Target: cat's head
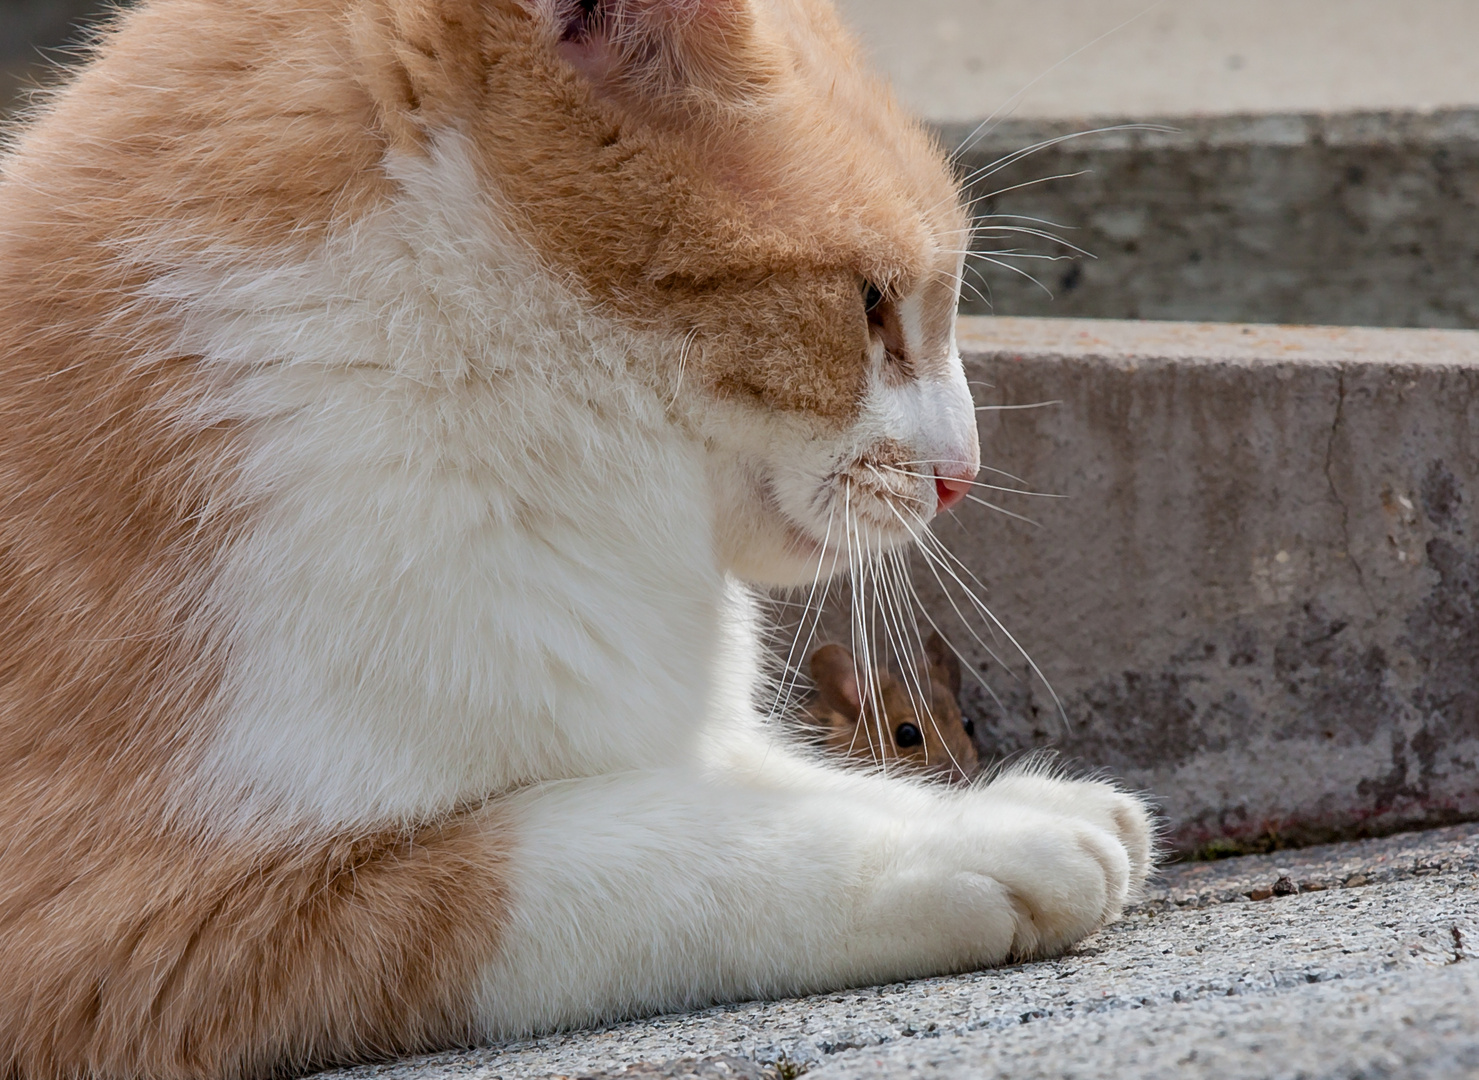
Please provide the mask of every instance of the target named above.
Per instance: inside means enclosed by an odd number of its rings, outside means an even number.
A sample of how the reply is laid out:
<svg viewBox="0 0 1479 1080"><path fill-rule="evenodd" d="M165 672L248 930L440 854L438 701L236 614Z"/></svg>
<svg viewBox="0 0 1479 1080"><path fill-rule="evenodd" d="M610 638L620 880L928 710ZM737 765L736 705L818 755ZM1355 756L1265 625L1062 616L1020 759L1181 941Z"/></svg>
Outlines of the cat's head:
<svg viewBox="0 0 1479 1080"><path fill-rule="evenodd" d="M979 756L973 740L973 722L964 718L958 704L961 671L957 660L937 633L926 642L924 657L916 670L899 676L883 666L870 673L860 670L852 654L842 645L829 644L817 649L809 663L816 691L805 707L805 720L815 736L828 750L857 761L890 769L895 768L957 783L969 781L979 770Z"/></svg>
<svg viewBox="0 0 1479 1080"><path fill-rule="evenodd" d="M980 463L973 409L955 346L954 323L967 219L946 159L930 136L900 109L888 88L867 72L827 0L367 0L377 12L376 40L386 40L377 83L389 132L409 145L448 125L467 135L511 227L537 254L541 265L588 299L593 319L617 323L640 343L632 363L671 396L672 415L708 447L722 558L731 569L753 580L791 584L905 540L932 516L960 499Z"/></svg>

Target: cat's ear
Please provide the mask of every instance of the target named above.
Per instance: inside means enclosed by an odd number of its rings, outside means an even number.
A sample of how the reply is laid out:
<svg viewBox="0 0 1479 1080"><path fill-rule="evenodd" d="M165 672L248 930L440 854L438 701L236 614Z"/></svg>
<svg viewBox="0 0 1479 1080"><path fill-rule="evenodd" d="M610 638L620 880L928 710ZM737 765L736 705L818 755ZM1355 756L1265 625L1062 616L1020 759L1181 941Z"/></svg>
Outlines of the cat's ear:
<svg viewBox="0 0 1479 1080"><path fill-rule="evenodd" d="M861 701L854 658L845 647L835 644L821 646L811 657L810 670L822 702L834 710L853 720L859 719L862 712Z"/></svg>
<svg viewBox="0 0 1479 1080"><path fill-rule="evenodd" d="M525 0L549 20L556 39L556 51L599 91L637 103L659 106L714 104L752 94L769 78L771 61L755 41L756 27L749 0Z"/></svg>
<svg viewBox="0 0 1479 1080"><path fill-rule="evenodd" d="M933 631L925 645L925 652L931 679L946 686L952 697L959 697L961 686L961 670L959 661L954 651L937 631Z"/></svg>

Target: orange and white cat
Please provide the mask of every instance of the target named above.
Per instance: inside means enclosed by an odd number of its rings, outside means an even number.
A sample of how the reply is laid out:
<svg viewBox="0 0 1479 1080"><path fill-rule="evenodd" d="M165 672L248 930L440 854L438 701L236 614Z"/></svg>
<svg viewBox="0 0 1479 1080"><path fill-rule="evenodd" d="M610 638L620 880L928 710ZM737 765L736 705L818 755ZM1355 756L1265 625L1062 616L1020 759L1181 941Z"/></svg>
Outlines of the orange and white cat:
<svg viewBox="0 0 1479 1080"><path fill-rule="evenodd" d="M972 405L952 337L966 218L943 156L861 65L825 0L146 0L120 17L88 64L11 137L0 193L0 1073L12 1080L253 1077L711 1002L890 980L1058 952L1112 919L1148 870L1146 809L1112 786L1023 773L955 791L829 767L775 742L753 708L760 630L748 586L797 582L901 543L959 498L979 463Z"/></svg>

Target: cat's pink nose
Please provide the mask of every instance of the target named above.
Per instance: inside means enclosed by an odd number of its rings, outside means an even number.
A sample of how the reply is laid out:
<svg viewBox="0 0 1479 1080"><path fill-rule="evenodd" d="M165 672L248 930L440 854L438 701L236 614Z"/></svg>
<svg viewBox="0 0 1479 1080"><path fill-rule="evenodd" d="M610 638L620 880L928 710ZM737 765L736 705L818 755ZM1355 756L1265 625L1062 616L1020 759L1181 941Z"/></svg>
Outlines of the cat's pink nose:
<svg viewBox="0 0 1479 1080"><path fill-rule="evenodd" d="M935 484L938 501L937 512L942 513L951 509L965 499L970 490L976 470L970 469L954 470L937 466L935 478Z"/></svg>

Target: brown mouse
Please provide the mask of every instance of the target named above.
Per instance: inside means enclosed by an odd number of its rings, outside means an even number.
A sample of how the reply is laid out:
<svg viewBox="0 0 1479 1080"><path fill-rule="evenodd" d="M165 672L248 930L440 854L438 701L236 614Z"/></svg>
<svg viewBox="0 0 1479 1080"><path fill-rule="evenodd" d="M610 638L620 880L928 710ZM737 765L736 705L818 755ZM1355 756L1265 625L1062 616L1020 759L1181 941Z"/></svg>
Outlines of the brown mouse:
<svg viewBox="0 0 1479 1080"><path fill-rule="evenodd" d="M979 769L979 758L972 736L973 721L963 718L958 702L961 680L959 661L938 633L932 633L916 675L901 676L883 667L875 669L876 691L865 704L860 693L858 668L851 651L839 644L823 645L812 654L809 668L817 690L804 706L805 721L825 748L854 760L891 769L901 765L913 772L954 783L968 782ZM918 700L922 689L929 696L927 701ZM882 704L882 717L877 716L875 704Z"/></svg>

